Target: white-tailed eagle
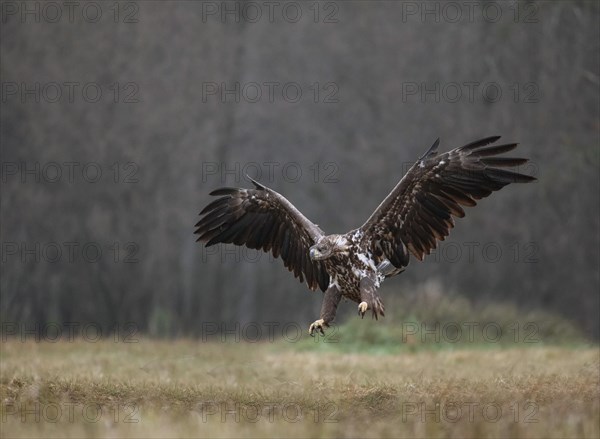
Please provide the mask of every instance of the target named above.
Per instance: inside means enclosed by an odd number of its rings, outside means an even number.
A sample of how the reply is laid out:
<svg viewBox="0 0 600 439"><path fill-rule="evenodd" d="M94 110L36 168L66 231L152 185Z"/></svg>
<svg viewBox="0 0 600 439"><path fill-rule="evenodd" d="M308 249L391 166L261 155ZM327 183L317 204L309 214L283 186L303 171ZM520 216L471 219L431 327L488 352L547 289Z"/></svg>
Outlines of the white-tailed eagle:
<svg viewBox="0 0 600 439"><path fill-rule="evenodd" d="M322 332L333 320L341 298L345 297L359 304L358 311L362 318L369 309L375 318L384 315L384 307L377 291L383 280L402 272L408 264L411 254L421 261L447 236L454 225L454 217L464 217L463 206L476 206L476 201L485 197L511 183L524 183L535 181L534 177L504 169L524 164L528 159L497 156L516 148L517 143L493 145L500 137L495 135L437 155L438 140L411 168L362 226L345 234L326 235L279 193L253 180L254 189L236 188L220 188L209 194L220 197L209 204L199 213L202 217L196 225L198 237L207 247L219 243L231 243L265 251L282 258L284 265L312 290L320 289L325 293L320 318L310 325L309 331L312 336L315 330Z"/></svg>

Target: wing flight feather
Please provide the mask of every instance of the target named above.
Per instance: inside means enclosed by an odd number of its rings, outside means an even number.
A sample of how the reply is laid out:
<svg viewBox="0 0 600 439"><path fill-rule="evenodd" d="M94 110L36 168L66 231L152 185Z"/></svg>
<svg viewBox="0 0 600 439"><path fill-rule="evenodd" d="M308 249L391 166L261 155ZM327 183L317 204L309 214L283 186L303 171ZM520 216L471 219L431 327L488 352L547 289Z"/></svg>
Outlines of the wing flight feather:
<svg viewBox="0 0 600 439"><path fill-rule="evenodd" d="M374 254L382 254L397 268L407 266L409 257L407 250L420 260L436 248L438 241L444 240L454 226L454 217L463 217L465 213L463 207L473 207L481 199L511 183L524 183L535 181L534 177L501 168L520 166L529 160L522 158L500 157L496 155L511 151L517 147L516 143L492 145L501 137L495 136L482 139L441 154L437 154L438 139L430 149L418 160L362 226L363 236L370 241Z"/></svg>
<svg viewBox="0 0 600 439"><path fill-rule="evenodd" d="M329 276L322 262L312 261L309 256L309 248L316 243L323 234L319 227L311 222L284 197L275 191L253 180L254 189L232 188L220 188L209 194L220 197L208 204L200 213L202 217L195 226L195 234L199 235L197 241L204 242L207 247L219 243L232 243L239 246L244 245L252 249L258 249L272 253L275 258L281 256L285 265L302 283L304 279L311 290L320 289L325 292L329 284Z"/></svg>

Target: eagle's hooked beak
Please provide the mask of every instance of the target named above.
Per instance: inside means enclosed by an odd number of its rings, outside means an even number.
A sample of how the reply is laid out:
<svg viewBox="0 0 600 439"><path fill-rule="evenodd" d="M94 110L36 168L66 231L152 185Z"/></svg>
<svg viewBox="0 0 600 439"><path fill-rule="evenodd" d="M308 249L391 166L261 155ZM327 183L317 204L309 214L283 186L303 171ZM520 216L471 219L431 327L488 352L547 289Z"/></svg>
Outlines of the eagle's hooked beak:
<svg viewBox="0 0 600 439"><path fill-rule="evenodd" d="M319 261L327 258L327 253L324 254L323 252L319 251L319 249L315 246L316 247L311 247L309 253L310 259L314 261Z"/></svg>

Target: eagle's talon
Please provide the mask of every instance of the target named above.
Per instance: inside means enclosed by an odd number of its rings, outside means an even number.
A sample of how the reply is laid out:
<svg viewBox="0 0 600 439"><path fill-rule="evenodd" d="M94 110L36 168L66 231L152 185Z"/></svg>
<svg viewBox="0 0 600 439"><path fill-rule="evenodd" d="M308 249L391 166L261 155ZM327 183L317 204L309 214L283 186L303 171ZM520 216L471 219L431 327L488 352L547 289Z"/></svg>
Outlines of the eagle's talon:
<svg viewBox="0 0 600 439"><path fill-rule="evenodd" d="M314 338L314 334L315 330L316 330L322 334L320 335L325 335L323 328L324 326L328 326L323 319L319 319L312 323L309 328L309 335L313 336Z"/></svg>
<svg viewBox="0 0 600 439"><path fill-rule="evenodd" d="M368 306L367 302L363 301L358 306L358 314L362 317L360 318L364 318L364 316L369 307Z"/></svg>
<svg viewBox="0 0 600 439"><path fill-rule="evenodd" d="M358 314L363 318L369 308L372 312L372 318L378 320L379 315L383 317L385 316L384 312L384 308L383 304L380 299L376 298L371 305L366 301L361 302L358 306Z"/></svg>
<svg viewBox="0 0 600 439"><path fill-rule="evenodd" d="M380 315L383 317L385 316L384 311L384 307L382 302L380 301L382 300L377 299L373 308L373 314L376 320L378 320L378 316Z"/></svg>

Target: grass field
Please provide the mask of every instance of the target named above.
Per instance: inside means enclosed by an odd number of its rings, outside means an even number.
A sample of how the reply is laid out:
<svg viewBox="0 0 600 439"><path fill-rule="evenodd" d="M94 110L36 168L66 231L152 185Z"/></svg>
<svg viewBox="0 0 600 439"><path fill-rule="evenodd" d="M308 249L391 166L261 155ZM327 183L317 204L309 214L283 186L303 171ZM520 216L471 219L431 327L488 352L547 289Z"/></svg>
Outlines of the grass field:
<svg viewBox="0 0 600 439"><path fill-rule="evenodd" d="M334 349L307 349L309 340L295 347L285 342L202 342L191 340L161 341L139 338L136 343L108 340L97 342L24 342L11 338L2 342L1 395L2 437L374 437L407 438L463 437L599 438L599 351L597 345L560 346L526 345L458 347L443 349L423 349L394 353L347 353Z"/></svg>

